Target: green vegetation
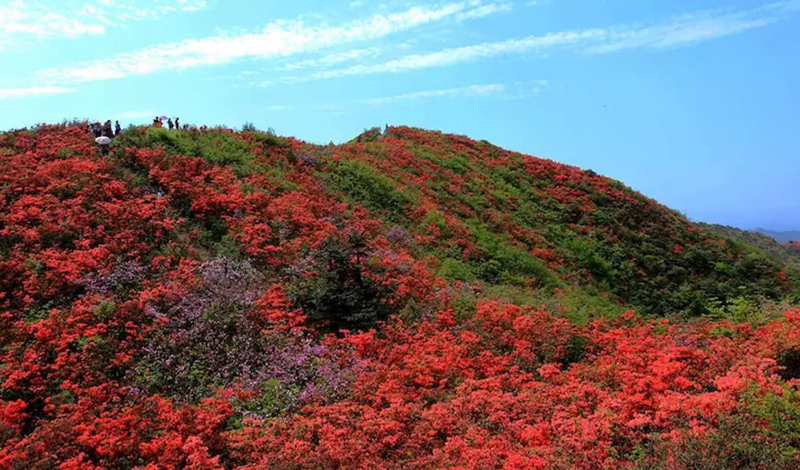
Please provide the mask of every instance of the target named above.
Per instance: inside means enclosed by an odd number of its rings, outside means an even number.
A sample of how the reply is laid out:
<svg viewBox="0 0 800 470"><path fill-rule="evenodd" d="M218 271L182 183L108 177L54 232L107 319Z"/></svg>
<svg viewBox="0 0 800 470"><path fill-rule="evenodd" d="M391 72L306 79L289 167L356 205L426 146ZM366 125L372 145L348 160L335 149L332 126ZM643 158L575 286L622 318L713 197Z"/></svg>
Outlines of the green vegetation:
<svg viewBox="0 0 800 470"><path fill-rule="evenodd" d="M787 245L778 242L769 236L762 233L744 230L728 226L705 224L700 225L721 236L746 245L752 249L756 249L765 254L774 260L791 264L800 267L800 253L794 252L788 249Z"/></svg>
<svg viewBox="0 0 800 470"><path fill-rule="evenodd" d="M400 127L368 131L340 151L344 163L332 164L329 179L333 190L342 191L351 203L360 203L390 223L400 221L425 200L425 217L408 227L412 233L426 236L431 228L438 230L435 242L414 249L438 261L437 272L448 281L480 281L489 285L537 286L550 289L575 284L613 304L623 304L645 314L691 316L719 313L741 297L754 304L796 298L800 275L788 256L778 256L693 223L683 216L631 190L623 184L579 169L506 151L484 142L477 143L461 137ZM464 246L471 246L472 256L464 258Z"/></svg>
<svg viewBox="0 0 800 470"><path fill-rule="evenodd" d="M230 166L234 171L236 175L241 177L249 175L256 169L256 165L253 150L253 144L225 129L214 129L203 132L195 130L176 130L172 131L161 128L131 128L114 141L114 147L118 148L133 147L141 147L162 148L170 153L203 158L213 164ZM271 146L288 146L287 141L268 133L252 129L243 133L262 145Z"/></svg>
<svg viewBox="0 0 800 470"><path fill-rule="evenodd" d="M325 240L319 249L311 253L312 264L307 272L298 273L295 279L289 286L287 293L295 305L301 308L311 323L324 331L337 332L341 329L365 329L376 327L379 321L388 318L389 308L386 302L389 292L365 274L363 264L368 258L364 237L355 233L346 239L335 237Z"/></svg>
<svg viewBox="0 0 800 470"><path fill-rule="evenodd" d="M386 215L388 220L399 221L403 219L407 205L413 202L414 198L407 192L396 189L394 181L387 177L379 174L368 165L353 160L342 162L332 165L330 174L325 175L326 179L330 182L333 188L344 193L350 202L360 204L366 208Z"/></svg>

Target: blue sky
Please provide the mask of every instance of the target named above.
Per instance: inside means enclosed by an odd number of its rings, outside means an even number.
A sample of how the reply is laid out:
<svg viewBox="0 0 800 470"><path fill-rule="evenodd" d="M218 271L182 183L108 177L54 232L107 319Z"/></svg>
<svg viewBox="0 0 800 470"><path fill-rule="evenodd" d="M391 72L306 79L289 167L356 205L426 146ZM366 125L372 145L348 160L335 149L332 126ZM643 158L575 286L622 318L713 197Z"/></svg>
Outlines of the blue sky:
<svg viewBox="0 0 800 470"><path fill-rule="evenodd" d="M366 128L383 124L420 126L487 140L507 148L587 168L620 180L696 220L781 230L800 228L800 86L800 0L769 2L725 0L443 0L382 1L107 0L59 1L0 0L0 130L71 118L118 119L124 124L149 122L157 113L181 117L182 123L240 126L246 121L312 142L347 141Z"/></svg>

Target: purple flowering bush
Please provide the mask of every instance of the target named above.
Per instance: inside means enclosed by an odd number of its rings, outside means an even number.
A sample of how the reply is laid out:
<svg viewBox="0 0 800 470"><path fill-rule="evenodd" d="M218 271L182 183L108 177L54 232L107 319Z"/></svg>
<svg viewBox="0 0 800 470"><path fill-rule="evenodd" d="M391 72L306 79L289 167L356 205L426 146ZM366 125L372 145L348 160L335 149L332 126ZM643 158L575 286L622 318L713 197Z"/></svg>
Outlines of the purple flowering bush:
<svg viewBox="0 0 800 470"><path fill-rule="evenodd" d="M315 168L318 166L318 162L319 158L317 154L309 151L301 150L296 155L296 159L303 164L310 167Z"/></svg>
<svg viewBox="0 0 800 470"><path fill-rule="evenodd" d="M123 261L113 266L109 270L88 275L78 283L85 288L87 293L92 294L99 294L120 293L125 290L139 285L145 278L147 274L147 267L133 261Z"/></svg>
<svg viewBox="0 0 800 470"><path fill-rule="evenodd" d="M400 225L394 225L387 231L387 239L392 242L400 244L404 244L408 243L410 236L409 232L406 228Z"/></svg>
<svg viewBox="0 0 800 470"><path fill-rule="evenodd" d="M300 332L270 331L254 314L254 303L269 286L263 276L246 261L218 258L203 265L199 270L199 287L163 312L153 306L151 313L164 319L165 325L151 337L138 362L134 379L136 386L154 393L162 393L184 402L196 402L213 394L218 387L230 388L253 392L254 398L240 404L243 415L262 418L276 416L292 410L306 400L334 401L346 393L354 379L357 365L353 363L341 364L340 358L313 338Z"/></svg>
<svg viewBox="0 0 800 470"><path fill-rule="evenodd" d="M242 404L243 415L260 418L276 416L294 409L301 403L308 401L332 402L344 397L356 378L358 365L353 360L341 365L339 358L326 347L299 333L272 333L266 334L267 355L269 359L254 381L247 385L248 389L258 392L254 398Z"/></svg>

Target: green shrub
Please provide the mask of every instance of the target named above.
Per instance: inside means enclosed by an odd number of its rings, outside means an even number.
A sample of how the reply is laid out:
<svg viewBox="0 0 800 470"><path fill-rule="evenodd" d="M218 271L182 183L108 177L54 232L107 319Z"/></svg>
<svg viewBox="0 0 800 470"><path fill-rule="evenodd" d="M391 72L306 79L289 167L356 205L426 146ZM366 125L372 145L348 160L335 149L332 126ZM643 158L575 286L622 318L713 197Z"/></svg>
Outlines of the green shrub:
<svg viewBox="0 0 800 470"><path fill-rule="evenodd" d="M568 319L572 324L586 324L593 319L602 318L616 318L624 312L626 309L603 295L591 286L580 287L572 286L566 286L557 292L546 289L538 289L534 290L522 287L517 287L509 285L491 285L485 287L485 297L490 300L494 300L516 305L538 308L543 308L554 315Z"/></svg>
<svg viewBox="0 0 800 470"><path fill-rule="evenodd" d="M405 216L406 206L414 201L414 197L406 192L396 189L393 180L379 174L367 165L356 161L346 161L334 165L330 174L326 175L335 190L339 190L347 196L351 203L359 204L372 211L383 212L391 221L400 222Z"/></svg>
<svg viewBox="0 0 800 470"><path fill-rule="evenodd" d="M439 269L438 274L443 278L450 281L455 280L468 282L476 279L472 269L469 265L461 261L451 258L447 258L442 263Z"/></svg>
<svg viewBox="0 0 800 470"><path fill-rule="evenodd" d="M214 164L230 166L237 176L246 176L252 173L255 168L252 145L239 136L222 131L216 131L212 130L205 132L178 130L171 131L163 128L143 128L139 130L128 131L115 140L115 147L136 146L143 147L162 148L169 153L202 158ZM256 134L256 131L250 131L249 134Z"/></svg>
<svg viewBox="0 0 800 470"><path fill-rule="evenodd" d="M524 284L526 279L531 278L537 281L538 285L545 287L563 287L563 282L540 260L521 248L511 245L505 237L492 232L486 227L473 221L470 227L479 247L488 255L484 263L487 271L481 271L485 274L493 274L496 281L514 284ZM496 263L489 266L485 264L492 260Z"/></svg>
<svg viewBox="0 0 800 470"><path fill-rule="evenodd" d="M289 386L282 384L279 380L273 379L264 382L260 395L254 400L244 401L242 407L243 411L253 415L260 416L278 417L293 409L296 401L295 396L300 390L290 390Z"/></svg>

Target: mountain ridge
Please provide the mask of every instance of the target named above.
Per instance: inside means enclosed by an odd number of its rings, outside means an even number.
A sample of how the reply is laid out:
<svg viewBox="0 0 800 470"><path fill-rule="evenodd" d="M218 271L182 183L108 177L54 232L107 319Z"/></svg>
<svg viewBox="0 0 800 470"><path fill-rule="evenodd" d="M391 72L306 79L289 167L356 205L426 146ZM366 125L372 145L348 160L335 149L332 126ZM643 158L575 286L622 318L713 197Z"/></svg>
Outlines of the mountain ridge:
<svg viewBox="0 0 800 470"><path fill-rule="evenodd" d="M761 233L770 237L781 243L794 242L800 241L800 230L786 231L774 231L761 228L757 228L752 231Z"/></svg>
<svg viewBox="0 0 800 470"><path fill-rule="evenodd" d="M708 224L700 223L700 225L722 236L748 244L763 251L772 258L795 265L800 264L800 260L797 256L797 251L791 242L780 242L762 231L757 230L749 231L733 227L714 224Z"/></svg>

